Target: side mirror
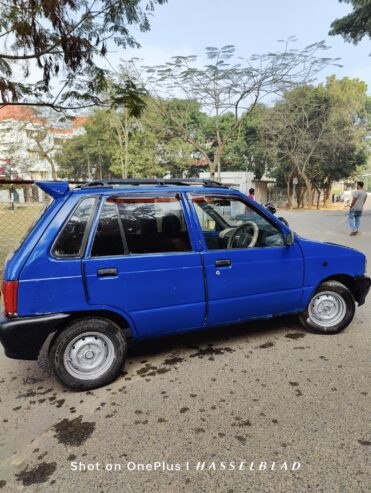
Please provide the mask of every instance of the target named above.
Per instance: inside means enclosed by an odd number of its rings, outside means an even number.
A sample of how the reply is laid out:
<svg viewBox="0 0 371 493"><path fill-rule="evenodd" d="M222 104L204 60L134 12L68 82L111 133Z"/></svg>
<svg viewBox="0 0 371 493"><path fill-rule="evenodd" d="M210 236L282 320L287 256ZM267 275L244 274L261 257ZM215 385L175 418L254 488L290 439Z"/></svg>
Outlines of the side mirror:
<svg viewBox="0 0 371 493"><path fill-rule="evenodd" d="M295 239L294 232L290 230L290 232L286 234L283 235L284 245L286 246L290 246L294 244L295 243Z"/></svg>

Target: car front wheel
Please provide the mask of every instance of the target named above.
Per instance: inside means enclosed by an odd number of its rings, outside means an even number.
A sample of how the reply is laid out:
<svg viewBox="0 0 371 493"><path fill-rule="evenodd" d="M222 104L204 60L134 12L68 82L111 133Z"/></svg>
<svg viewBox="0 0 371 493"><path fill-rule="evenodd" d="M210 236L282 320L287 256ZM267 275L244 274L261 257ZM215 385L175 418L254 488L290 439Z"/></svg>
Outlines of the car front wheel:
<svg viewBox="0 0 371 493"><path fill-rule="evenodd" d="M335 281L328 281L321 284L316 290L304 312L300 315L300 319L305 328L312 332L323 334L333 334L338 333L346 328L351 322L355 313L355 302L352 294L348 288L339 282Z"/></svg>
<svg viewBox="0 0 371 493"><path fill-rule="evenodd" d="M109 320L96 318L85 318L74 321L53 339L49 353L49 362L56 376L65 386L77 390L89 390L109 384L118 376L123 366L127 348L127 344L121 329Z"/></svg>

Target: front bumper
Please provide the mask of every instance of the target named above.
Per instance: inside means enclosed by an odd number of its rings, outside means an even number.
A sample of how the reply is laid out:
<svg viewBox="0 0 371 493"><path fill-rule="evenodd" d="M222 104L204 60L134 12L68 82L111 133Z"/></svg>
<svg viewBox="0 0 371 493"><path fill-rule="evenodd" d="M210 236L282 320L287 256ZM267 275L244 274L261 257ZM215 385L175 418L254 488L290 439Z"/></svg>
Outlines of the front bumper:
<svg viewBox="0 0 371 493"><path fill-rule="evenodd" d="M67 319L71 315L62 313L29 317L9 318L4 316L0 316L0 341L4 347L6 356L16 359L33 360L37 359L40 350L48 335L58 329Z"/></svg>
<svg viewBox="0 0 371 493"><path fill-rule="evenodd" d="M361 275L363 276L357 276L354 278L355 284L355 298L358 303L359 306L363 305L364 303L371 286L371 278L365 275Z"/></svg>

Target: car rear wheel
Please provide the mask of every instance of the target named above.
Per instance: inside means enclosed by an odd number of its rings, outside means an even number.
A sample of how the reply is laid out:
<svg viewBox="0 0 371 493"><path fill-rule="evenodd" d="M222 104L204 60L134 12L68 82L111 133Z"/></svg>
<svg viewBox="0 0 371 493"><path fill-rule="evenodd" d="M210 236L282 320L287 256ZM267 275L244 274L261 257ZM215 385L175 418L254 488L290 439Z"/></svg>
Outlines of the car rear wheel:
<svg viewBox="0 0 371 493"><path fill-rule="evenodd" d="M300 315L300 319L305 328L312 332L324 334L335 334L345 329L351 322L355 313L355 302L352 294L348 288L342 284L336 281L328 281L323 283L318 287L304 312Z"/></svg>
<svg viewBox="0 0 371 493"><path fill-rule="evenodd" d="M89 390L106 385L114 380L120 372L123 366L127 349L127 344L121 329L109 320L96 318L85 318L74 321L54 338L50 347L49 356L50 365L58 379L67 387L78 390Z"/></svg>

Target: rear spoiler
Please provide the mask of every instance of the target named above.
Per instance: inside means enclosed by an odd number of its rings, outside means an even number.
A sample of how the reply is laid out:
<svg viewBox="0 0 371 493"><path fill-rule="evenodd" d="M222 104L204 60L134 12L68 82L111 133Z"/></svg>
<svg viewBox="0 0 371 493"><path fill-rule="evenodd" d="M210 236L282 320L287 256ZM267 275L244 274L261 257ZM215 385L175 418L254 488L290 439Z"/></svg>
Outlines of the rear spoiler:
<svg viewBox="0 0 371 493"><path fill-rule="evenodd" d="M36 181L35 184L45 192L55 199L65 196L69 191L70 190L69 183L67 182L59 181L51 182L53 181L44 182L40 181Z"/></svg>
<svg viewBox="0 0 371 493"><path fill-rule="evenodd" d="M71 181L67 182L61 181L40 181L17 179L16 180L0 179L0 185L3 185L11 187L18 187L24 185L36 185L49 195L54 198L59 198L64 196L70 191L69 184L83 185L87 182L75 181Z"/></svg>

